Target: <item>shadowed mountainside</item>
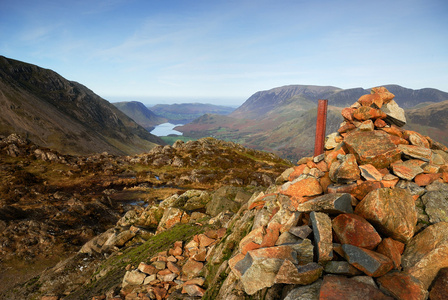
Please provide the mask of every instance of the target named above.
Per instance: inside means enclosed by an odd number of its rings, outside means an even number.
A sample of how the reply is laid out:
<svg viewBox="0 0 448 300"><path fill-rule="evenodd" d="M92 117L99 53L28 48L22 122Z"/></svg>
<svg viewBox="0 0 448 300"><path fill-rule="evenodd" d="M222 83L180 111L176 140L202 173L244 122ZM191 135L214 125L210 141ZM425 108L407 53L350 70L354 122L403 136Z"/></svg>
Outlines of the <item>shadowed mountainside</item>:
<svg viewBox="0 0 448 300"><path fill-rule="evenodd" d="M150 132L156 126L167 121L167 119L159 116L154 113L146 107L143 103L136 101L122 102L111 103L117 108L131 118L136 122Z"/></svg>
<svg viewBox="0 0 448 300"><path fill-rule="evenodd" d="M162 140L152 135L111 104L77 82L69 81L51 70L41 68L37 66L0 56L0 135L8 135L15 132L25 136L38 145L55 149L63 153L72 154L84 154L97 153L106 151L115 154L130 154L149 150L157 144L165 144Z"/></svg>

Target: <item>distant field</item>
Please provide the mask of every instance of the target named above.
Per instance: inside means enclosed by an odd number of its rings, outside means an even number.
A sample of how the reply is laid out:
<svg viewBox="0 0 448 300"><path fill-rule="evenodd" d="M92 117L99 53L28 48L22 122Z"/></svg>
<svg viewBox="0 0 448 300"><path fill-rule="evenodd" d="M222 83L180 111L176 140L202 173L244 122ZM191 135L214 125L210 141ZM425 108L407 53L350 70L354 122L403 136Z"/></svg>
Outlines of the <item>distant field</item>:
<svg viewBox="0 0 448 300"><path fill-rule="evenodd" d="M161 136L160 138L166 142L167 144L172 145L178 140L181 140L185 142L192 140L197 140L194 138L187 137L181 136Z"/></svg>

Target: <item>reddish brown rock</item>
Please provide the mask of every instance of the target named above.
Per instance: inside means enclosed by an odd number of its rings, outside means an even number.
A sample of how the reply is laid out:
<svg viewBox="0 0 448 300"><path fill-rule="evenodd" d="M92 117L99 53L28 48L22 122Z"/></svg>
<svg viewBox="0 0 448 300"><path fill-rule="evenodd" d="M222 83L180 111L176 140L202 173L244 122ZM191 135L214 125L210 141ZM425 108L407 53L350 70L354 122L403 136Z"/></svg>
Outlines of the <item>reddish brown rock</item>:
<svg viewBox="0 0 448 300"><path fill-rule="evenodd" d="M395 95L390 92L384 87L375 87L371 89L371 93L375 94L379 94L384 104L385 103L389 103L390 101L394 99Z"/></svg>
<svg viewBox="0 0 448 300"><path fill-rule="evenodd" d="M430 184L436 180L442 177L440 173L431 173L429 174L420 174L415 176L414 180L417 185L422 186L426 186Z"/></svg>
<svg viewBox="0 0 448 300"><path fill-rule="evenodd" d="M351 193L352 196L361 201L368 193L372 191L383 187L382 183L378 181L365 181L360 184L357 185L357 186Z"/></svg>
<svg viewBox="0 0 448 300"><path fill-rule="evenodd" d="M302 175L303 171L307 166L306 164L301 164L301 165L294 167L294 171L289 175L288 180L288 181L292 181L297 178L301 175Z"/></svg>
<svg viewBox="0 0 448 300"><path fill-rule="evenodd" d="M366 165L360 165L359 167L361 174L361 175L365 180L370 181L381 181L383 176L382 175L373 165L369 164L364 164Z"/></svg>
<svg viewBox="0 0 448 300"><path fill-rule="evenodd" d="M378 300L393 300L393 298L387 296L377 288L369 284L357 281L353 279L342 276L326 275L323 280L318 300L357 300L361 299Z"/></svg>
<svg viewBox="0 0 448 300"><path fill-rule="evenodd" d="M384 120L380 119L376 119L374 123L374 126L377 128L385 128L383 127L387 126L387 124Z"/></svg>
<svg viewBox="0 0 448 300"><path fill-rule="evenodd" d="M360 121L363 121L371 119L384 119L388 116L382 111L371 107L362 106L354 111L353 114L353 118Z"/></svg>
<svg viewBox="0 0 448 300"><path fill-rule="evenodd" d="M242 254L246 254L249 251L261 248L261 244L256 243L252 241L248 241L250 242L244 244L241 248L241 252Z"/></svg>
<svg viewBox="0 0 448 300"><path fill-rule="evenodd" d="M240 278L243 274L247 266L241 265L238 266L243 268L242 269L236 267L238 263L244 259L246 255L241 253L239 253L228 260L229 267L230 267L234 274Z"/></svg>
<svg viewBox="0 0 448 300"><path fill-rule="evenodd" d="M401 152L393 142L388 134L381 131L376 130L374 131L363 131L353 132L346 136L344 140L346 146L349 152L355 156L359 165L372 164L375 168L379 169L388 167L393 162L398 161L401 157Z"/></svg>
<svg viewBox="0 0 448 300"><path fill-rule="evenodd" d="M399 181L399 178L398 177L391 179L387 180L383 179L381 182L383 186L383 187L388 188L394 188Z"/></svg>
<svg viewBox="0 0 448 300"><path fill-rule="evenodd" d="M369 249L373 249L381 242L381 238L373 226L363 218L357 215L353 214L341 214L332 220L332 225L333 229L340 242L343 244L350 244L355 246L364 248Z"/></svg>
<svg viewBox="0 0 448 300"><path fill-rule="evenodd" d="M390 136L393 143L398 146L403 145L408 145L409 143L408 141L402 138L395 136L392 135Z"/></svg>
<svg viewBox="0 0 448 300"><path fill-rule="evenodd" d="M393 268L393 262L387 257L383 255L373 251L348 244L343 244L342 249L344 252L344 256L349 263L369 276L374 277L379 277L384 275L388 272Z"/></svg>
<svg viewBox="0 0 448 300"><path fill-rule="evenodd" d="M176 274L180 274L181 270L181 269L176 263L172 262L167 262L167 267L171 272Z"/></svg>
<svg viewBox="0 0 448 300"><path fill-rule="evenodd" d="M401 268L401 254L403 253L404 249L404 244L398 241L396 241L390 238L386 238L378 245L377 252L386 256L392 260L395 269L400 270Z"/></svg>
<svg viewBox="0 0 448 300"><path fill-rule="evenodd" d="M360 177L360 172L355 156L351 154L347 154L337 161L331 164L329 172L330 179L334 182L340 183L344 183L358 180Z"/></svg>
<svg viewBox="0 0 448 300"><path fill-rule="evenodd" d="M265 233L265 227L261 226L253 230L242 239L241 240L239 244L239 249L242 253L242 249L245 248L246 245L252 242L256 244L260 245L263 239L263 237Z"/></svg>
<svg viewBox="0 0 448 300"><path fill-rule="evenodd" d="M164 288L155 286L151 288L153 289L152 290L155 295L157 300L160 300L165 299L166 295L167 297L168 291Z"/></svg>
<svg viewBox="0 0 448 300"><path fill-rule="evenodd" d="M383 104L383 102L382 97L378 94L368 94L360 97L357 102L361 104L362 106L366 106L376 108L381 108Z"/></svg>
<svg viewBox="0 0 448 300"><path fill-rule="evenodd" d="M387 235L388 236L405 243L413 237L416 223L417 223L417 214L414 201L409 191L405 189L395 188L380 188L369 193L357 206L355 210L355 213L361 216L374 225L377 230Z"/></svg>
<svg viewBox="0 0 448 300"><path fill-rule="evenodd" d="M445 268L440 270L433 284L432 288L430 292L429 297L431 300L443 300L447 298L448 292L448 268Z"/></svg>
<svg viewBox="0 0 448 300"><path fill-rule="evenodd" d="M440 222L426 228L409 241L403 254L402 261L403 270L412 275L422 282L425 289L428 289L440 269L448 267L448 222Z"/></svg>
<svg viewBox="0 0 448 300"><path fill-rule="evenodd" d="M313 177L309 177L301 180L297 182L293 183L288 187L286 191L282 191L282 193L288 196L292 197L296 197L298 198L306 196L313 196L321 194L323 191L322 187L317 179Z"/></svg>
<svg viewBox="0 0 448 300"><path fill-rule="evenodd" d="M302 266L298 266L294 265L291 261L285 260L279 270L275 279L275 283L298 284L303 285L307 285L312 283L319 279L322 274L323 267L313 262Z"/></svg>
<svg viewBox="0 0 448 300"><path fill-rule="evenodd" d="M153 266L151 265L149 265L143 262L141 262L138 267L138 270L144 273L149 275L156 274L159 270Z"/></svg>
<svg viewBox="0 0 448 300"><path fill-rule="evenodd" d="M216 241L216 239L213 239L208 237L204 234L201 234L198 236L199 240L199 246L202 247L206 247L210 245Z"/></svg>
<svg viewBox="0 0 448 300"><path fill-rule="evenodd" d="M428 291L423 287L422 283L411 275L406 273L395 271L397 272L391 272L377 279L378 284L380 285L381 289L387 291L388 294L390 294L397 299L404 300L423 300L427 299Z"/></svg>
<svg viewBox="0 0 448 300"><path fill-rule="evenodd" d="M280 229L282 226L282 224L274 222L271 222L266 229L266 233L263 238L262 242L260 246L263 247L270 247L274 246L278 238L280 233Z"/></svg>
<svg viewBox="0 0 448 300"><path fill-rule="evenodd" d="M344 124L343 122L338 130L338 133L342 134L352 130L356 129L356 127L353 123L349 122L344 122Z"/></svg>
<svg viewBox="0 0 448 300"><path fill-rule="evenodd" d="M341 113L344 118L345 119L349 121L353 121L353 113L355 109L350 107L349 107L342 109Z"/></svg>
<svg viewBox="0 0 448 300"><path fill-rule="evenodd" d="M196 276L202 269L204 265L203 263L195 261L191 259L188 259L188 260L182 268L182 273L188 277L190 279Z"/></svg>
<svg viewBox="0 0 448 300"><path fill-rule="evenodd" d="M392 169L395 175L401 178L407 180L411 181L410 180L414 179L415 176L424 172L422 168L423 162L419 160L416 160L412 159L414 160L409 160L402 162L397 162L392 164Z"/></svg>

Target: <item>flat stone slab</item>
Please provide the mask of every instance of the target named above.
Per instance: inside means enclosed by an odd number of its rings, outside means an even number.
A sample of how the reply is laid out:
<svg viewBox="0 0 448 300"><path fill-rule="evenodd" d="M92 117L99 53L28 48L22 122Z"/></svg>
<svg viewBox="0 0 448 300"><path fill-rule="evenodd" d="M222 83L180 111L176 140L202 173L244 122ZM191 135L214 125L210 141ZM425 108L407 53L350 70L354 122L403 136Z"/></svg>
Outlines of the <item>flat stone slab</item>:
<svg viewBox="0 0 448 300"><path fill-rule="evenodd" d="M430 162L432 154L432 153L431 149L425 147L413 145L403 145L401 144L397 146L407 158L411 158L418 159L428 162Z"/></svg>
<svg viewBox="0 0 448 300"><path fill-rule="evenodd" d="M342 245L342 249L344 252L344 256L349 263L369 276L374 277L379 277L384 275L388 272L393 268L393 262L387 257L383 255L373 251L347 244Z"/></svg>
<svg viewBox="0 0 448 300"><path fill-rule="evenodd" d="M332 193L320 196L303 203L299 204L296 209L300 212L306 212L308 213L313 211L331 213L352 213L353 209L351 203L351 198L350 194L346 193Z"/></svg>
<svg viewBox="0 0 448 300"><path fill-rule="evenodd" d="M318 262L324 262L331 261L333 257L332 229L331 219L327 214L318 212L311 212L310 216L313 229L314 239L316 250Z"/></svg>
<svg viewBox="0 0 448 300"><path fill-rule="evenodd" d="M387 133L377 130L372 131L360 131L352 132L345 137L344 142L350 153L354 154L359 165L370 164L374 166L375 168L380 169L388 167L393 162L398 161L401 157L401 152L393 142L392 138Z"/></svg>

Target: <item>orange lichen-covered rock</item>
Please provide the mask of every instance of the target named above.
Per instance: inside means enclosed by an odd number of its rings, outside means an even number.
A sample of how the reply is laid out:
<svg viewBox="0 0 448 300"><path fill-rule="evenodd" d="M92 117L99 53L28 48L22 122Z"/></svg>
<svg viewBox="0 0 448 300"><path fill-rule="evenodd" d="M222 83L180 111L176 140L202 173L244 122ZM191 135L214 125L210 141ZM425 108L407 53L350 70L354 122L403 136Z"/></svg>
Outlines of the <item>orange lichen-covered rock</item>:
<svg viewBox="0 0 448 300"><path fill-rule="evenodd" d="M361 107L357 109L353 112L353 116L355 120L363 121L371 119L383 119L387 117L387 115L382 111L381 110L370 107L365 106L361 106Z"/></svg>
<svg viewBox="0 0 448 300"><path fill-rule="evenodd" d="M391 163L401 159L401 152L393 142L389 135L387 133L376 130L374 131L363 131L353 132L348 135L347 136L344 141L347 148L350 153L354 154L357 160L359 165L370 164L379 169L388 167Z"/></svg>
<svg viewBox="0 0 448 300"><path fill-rule="evenodd" d="M380 94L369 94L361 96L358 100L358 104L359 103L363 106L378 108L381 108L383 104L383 100Z"/></svg>

